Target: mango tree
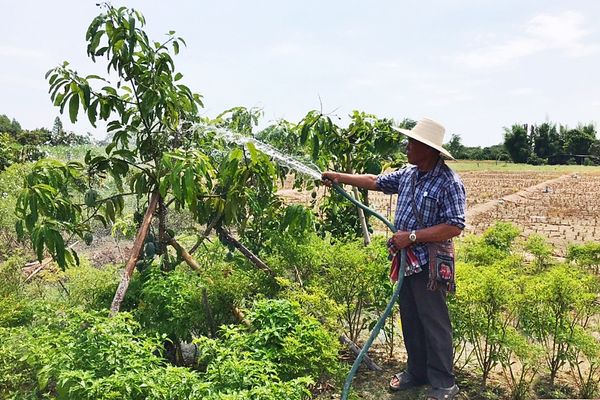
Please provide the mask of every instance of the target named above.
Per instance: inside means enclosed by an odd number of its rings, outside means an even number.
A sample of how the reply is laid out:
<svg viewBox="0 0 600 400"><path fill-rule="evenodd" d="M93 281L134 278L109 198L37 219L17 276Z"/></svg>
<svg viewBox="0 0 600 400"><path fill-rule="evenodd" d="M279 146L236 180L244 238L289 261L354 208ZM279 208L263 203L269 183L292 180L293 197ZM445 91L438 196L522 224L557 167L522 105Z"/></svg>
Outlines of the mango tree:
<svg viewBox="0 0 600 400"><path fill-rule="evenodd" d="M397 167L403 165L406 159L401 149L400 135L394 128L394 121L390 119L381 119L371 114L355 111L350 116L350 124L345 128L339 126L333 122L330 116L324 115L318 111L311 111L304 118L299 125L297 132L297 139L301 145L309 147L311 159L322 169L332 169L340 172L364 174L378 174L390 167ZM370 238L367 219L360 208L358 214L365 244L370 243ZM359 190L353 188L354 195L364 203L369 204L368 192L364 190L359 194ZM410 120L403 120L401 126L411 127L415 124Z"/></svg>
<svg viewBox="0 0 600 400"><path fill-rule="evenodd" d="M67 62L49 71L46 76L49 81L51 98L62 113L66 108L73 123L82 112L94 126L98 119L107 121L107 130L112 137L103 154L88 153L83 162L62 163L54 160L43 160L34 166L17 204L16 211L19 218L16 228L20 236L28 234L39 260L47 251L62 268L77 261L76 251L65 248L72 238L79 237L87 243L92 241L92 222L99 221L105 225L114 222L123 210L126 196L135 196L139 205L135 217L138 227L131 255L111 306L111 313L118 311L141 253L150 258L158 256L163 269L168 270L184 260L193 268L199 268L190 252L177 242L174 232L168 227L167 214L168 207L187 208L196 222L207 226L199 241L217 227L222 236L234 240L226 227L248 220L247 194L252 190L273 193L275 170L267 157L249 146L243 149L212 151L220 146L216 138L198 138L196 130L191 128L202 105L201 97L179 82L183 74L176 72L171 53L177 54L185 42L171 30L161 42L151 41L142 29L146 21L139 11L102 4L103 12L92 21L86 33L87 54L95 62L101 57L106 57L108 77L79 75ZM99 197L99 189L110 177L114 182L117 192L105 197ZM148 233L154 216L158 218L158 233L155 238ZM168 255L167 246L175 247L178 257L174 259Z"/></svg>

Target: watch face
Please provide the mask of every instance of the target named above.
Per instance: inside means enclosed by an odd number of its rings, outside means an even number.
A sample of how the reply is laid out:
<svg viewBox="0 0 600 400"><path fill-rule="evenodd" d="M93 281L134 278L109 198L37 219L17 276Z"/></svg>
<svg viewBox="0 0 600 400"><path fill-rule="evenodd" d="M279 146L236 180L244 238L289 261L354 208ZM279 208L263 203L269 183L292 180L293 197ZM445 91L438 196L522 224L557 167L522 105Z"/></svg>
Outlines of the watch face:
<svg viewBox="0 0 600 400"><path fill-rule="evenodd" d="M409 240L414 241L412 242L416 241L416 235L415 233L411 233L409 236Z"/></svg>

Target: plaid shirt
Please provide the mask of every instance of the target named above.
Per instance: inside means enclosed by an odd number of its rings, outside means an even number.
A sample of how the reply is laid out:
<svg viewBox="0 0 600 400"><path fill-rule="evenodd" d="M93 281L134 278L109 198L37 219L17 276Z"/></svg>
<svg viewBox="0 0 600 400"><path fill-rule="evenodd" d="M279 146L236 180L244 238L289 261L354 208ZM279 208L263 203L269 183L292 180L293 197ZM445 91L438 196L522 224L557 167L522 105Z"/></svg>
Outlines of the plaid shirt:
<svg viewBox="0 0 600 400"><path fill-rule="evenodd" d="M424 175L419 178L417 166L409 166L388 174L379 175L376 182L377 188L387 194L398 194L397 204L395 216L395 226L400 231L410 231L445 223L464 229L465 225L466 193L460 177L446 165L441 157L435 167ZM421 266L428 264L428 253L426 243L415 243L411 248L421 264L406 269L405 277L422 271ZM422 218L425 226L420 226L415 217L411 205L413 194L413 178L414 180L414 196L416 207Z"/></svg>

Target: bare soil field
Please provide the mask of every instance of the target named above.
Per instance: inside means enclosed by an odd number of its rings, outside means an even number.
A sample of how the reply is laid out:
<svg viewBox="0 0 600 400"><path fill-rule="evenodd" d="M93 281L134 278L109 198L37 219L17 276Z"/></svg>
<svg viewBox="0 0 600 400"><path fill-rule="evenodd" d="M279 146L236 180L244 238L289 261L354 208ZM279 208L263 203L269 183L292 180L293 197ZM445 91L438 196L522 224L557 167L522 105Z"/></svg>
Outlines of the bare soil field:
<svg viewBox="0 0 600 400"><path fill-rule="evenodd" d="M569 243L580 243L588 241L600 241L600 168L592 168L584 172L531 167L531 170L478 170L473 163L474 169L460 168L458 172L463 180L467 193L467 226L465 233L480 234L497 221L511 222L521 228L525 237L533 233L542 234L557 250L556 256L564 256ZM371 191L369 199L370 206L392 221L395 211L395 197ZM299 192L287 185L279 192L288 202L309 205L311 199L310 192ZM386 234L384 225L371 218L375 231ZM317 202L323 195L325 188L318 188Z"/></svg>

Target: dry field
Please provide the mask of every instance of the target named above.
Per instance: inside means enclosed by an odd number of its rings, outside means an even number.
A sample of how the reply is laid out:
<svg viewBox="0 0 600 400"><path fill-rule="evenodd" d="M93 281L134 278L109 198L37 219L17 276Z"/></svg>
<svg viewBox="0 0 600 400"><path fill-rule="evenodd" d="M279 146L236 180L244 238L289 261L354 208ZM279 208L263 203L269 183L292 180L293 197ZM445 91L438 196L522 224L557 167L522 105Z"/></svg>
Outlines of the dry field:
<svg viewBox="0 0 600 400"><path fill-rule="evenodd" d="M533 233L543 234L555 247L558 256L564 256L568 243L591 241L600 241L600 168L584 168L580 170L560 169L549 167L525 167L505 170L494 168L478 169L479 165L467 164L456 168L466 187L468 212L466 233L482 233L496 221L504 221L513 223L521 228L525 237ZM391 220L395 210L395 197L371 192L370 197L371 206ZM311 192L301 192L291 189L284 189L280 192L288 201L309 204ZM375 223L375 231L385 232L383 224ZM323 195L325 189L319 188L317 200Z"/></svg>
<svg viewBox="0 0 600 400"><path fill-rule="evenodd" d="M473 233L481 233L496 220L511 222L520 227L523 231L524 236L534 233L542 234L550 243L554 244L559 256L564 256L568 243L579 243L589 241L600 241L600 174L575 174L567 175L492 201L470 212L467 231Z"/></svg>

